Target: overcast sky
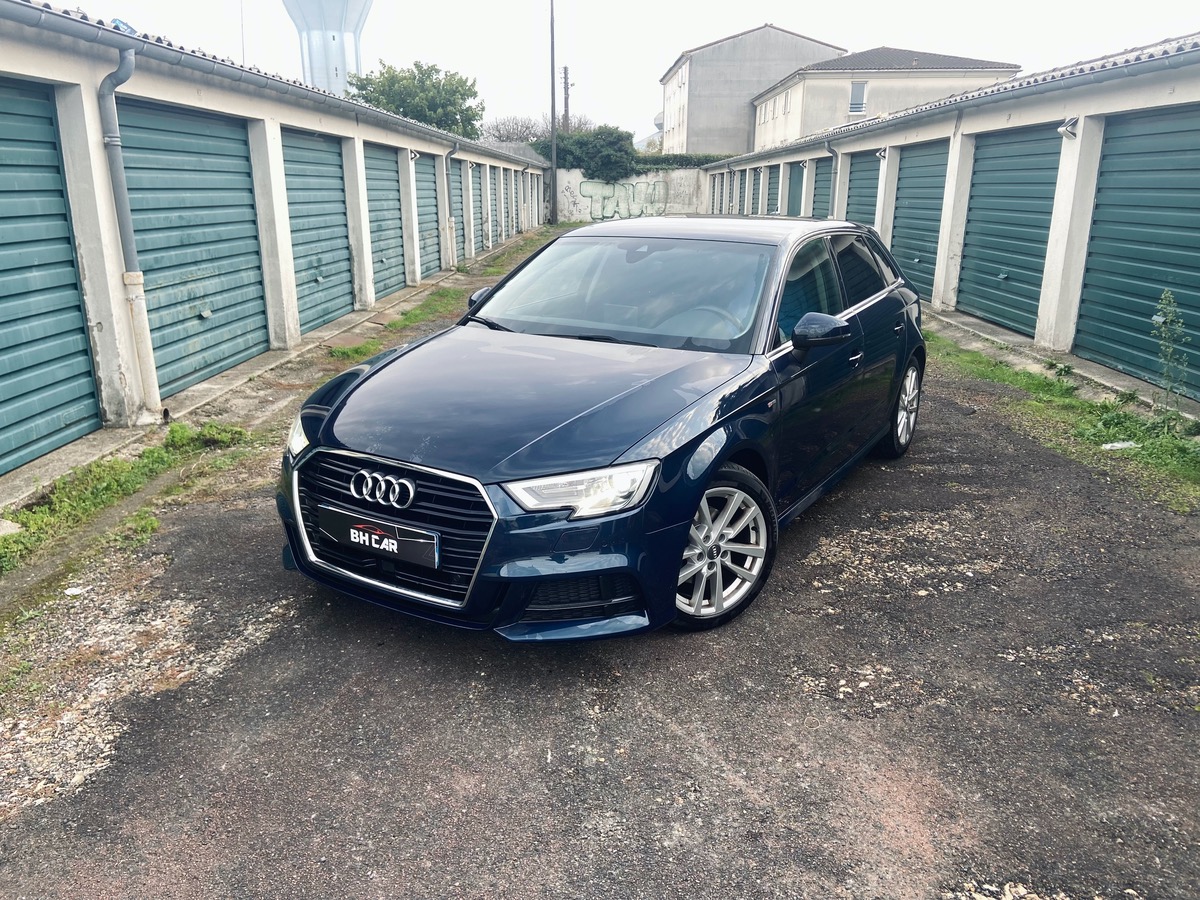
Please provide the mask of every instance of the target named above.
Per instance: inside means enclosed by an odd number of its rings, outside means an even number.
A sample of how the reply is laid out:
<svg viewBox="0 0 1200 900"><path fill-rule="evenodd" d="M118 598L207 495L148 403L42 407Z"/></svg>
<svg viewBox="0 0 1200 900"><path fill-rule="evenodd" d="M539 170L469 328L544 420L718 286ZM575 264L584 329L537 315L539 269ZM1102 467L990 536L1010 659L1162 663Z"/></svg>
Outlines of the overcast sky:
<svg viewBox="0 0 1200 900"><path fill-rule="evenodd" d="M746 0L720 5L649 0L556 0L556 64L570 67L572 112L585 114L600 124L615 124L641 138L653 132L653 119L662 107L659 80L682 51L768 22L853 51L882 46L952 54L1019 64L1029 73L1200 31L1200 4L1195 0L1145 0L1130 4L1069 3L1062 0L1011 0L984 4L955 0L909 0L803 3L792 0ZM401 68L419 60L475 78L487 119L509 115L539 116L549 110L549 0L456 0L449 2L375 0L363 35L363 67L369 71L382 59ZM242 60L244 31L245 62L272 73L301 78L298 38L281 0L83 0L82 9L97 18L120 17L141 31L162 35L183 46Z"/></svg>

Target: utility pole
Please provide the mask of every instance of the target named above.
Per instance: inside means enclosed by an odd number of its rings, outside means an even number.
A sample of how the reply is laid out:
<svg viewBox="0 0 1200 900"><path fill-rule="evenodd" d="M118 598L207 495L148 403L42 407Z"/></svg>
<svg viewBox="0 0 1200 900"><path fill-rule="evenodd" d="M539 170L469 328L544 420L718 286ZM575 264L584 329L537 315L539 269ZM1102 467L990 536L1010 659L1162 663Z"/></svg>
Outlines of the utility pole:
<svg viewBox="0 0 1200 900"><path fill-rule="evenodd" d="M555 59L555 37L554 0L550 0L550 58L551 80L551 109L550 113L551 133L551 168L549 222L553 225L558 223L557 151L557 114L556 105L557 83L557 69Z"/></svg>
<svg viewBox="0 0 1200 900"><path fill-rule="evenodd" d="M571 84L569 80L569 67L565 66L563 68L564 107L562 129L564 133L570 133L569 99L569 95Z"/></svg>

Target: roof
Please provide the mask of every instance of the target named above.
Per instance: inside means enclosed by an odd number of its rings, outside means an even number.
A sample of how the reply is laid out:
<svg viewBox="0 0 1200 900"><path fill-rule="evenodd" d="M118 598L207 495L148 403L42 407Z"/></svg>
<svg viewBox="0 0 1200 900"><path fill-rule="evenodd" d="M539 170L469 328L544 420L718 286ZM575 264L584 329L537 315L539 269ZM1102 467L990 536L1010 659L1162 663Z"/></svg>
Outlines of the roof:
<svg viewBox="0 0 1200 900"><path fill-rule="evenodd" d="M920 70L1011 69L1014 73L1021 68L1019 64L984 60L943 54L886 47L878 47L815 63L803 67L800 71Z"/></svg>
<svg viewBox="0 0 1200 900"><path fill-rule="evenodd" d="M164 37L145 33L127 34L110 22L91 17L81 9L70 10L53 7L50 3L31 0L0 0L0 20L14 21L32 28L50 31L81 41L120 50L134 49L139 56L224 78L243 85L267 89L330 108L404 133L475 150L483 154L504 157L515 163L518 158L506 152L391 112L276 74L269 74L254 66L247 66L199 49L189 49Z"/></svg>
<svg viewBox="0 0 1200 900"><path fill-rule="evenodd" d="M766 22L764 25L753 28L706 43L682 52L660 79L660 83L665 83L668 78L678 69L681 64L697 52L723 43L741 38L752 33L766 29L770 29L845 53L847 49L794 32Z"/></svg>
<svg viewBox="0 0 1200 900"><path fill-rule="evenodd" d="M970 70L977 71L1005 71L1015 75L1021 68L1019 64L999 62L927 52L885 47L879 47L827 60L820 61L798 69L751 98L751 103L756 103L803 79L806 74L814 72L833 73L843 72L890 71L906 71L937 72Z"/></svg>
<svg viewBox="0 0 1200 900"><path fill-rule="evenodd" d="M707 240L721 240L778 245L785 245L803 236L830 229L866 231L864 226L837 220L802 218L689 215L670 215L627 219L616 219L584 226L568 233L564 238L572 236L602 236Z"/></svg>
<svg viewBox="0 0 1200 900"><path fill-rule="evenodd" d="M1136 74L1143 69L1156 69L1200 63L1200 31L1092 59L1078 62L1028 75L1015 77L977 89L872 118L861 122L832 128L781 146L737 156L701 167L710 170L774 158L787 151L825 143L834 139L881 130L896 123L966 107L995 102L1015 96L1069 88L1076 85Z"/></svg>
<svg viewBox="0 0 1200 900"><path fill-rule="evenodd" d="M476 142L484 147L490 148L509 155L520 157L542 168L550 167L550 161L542 156L527 143L491 141L484 140Z"/></svg>

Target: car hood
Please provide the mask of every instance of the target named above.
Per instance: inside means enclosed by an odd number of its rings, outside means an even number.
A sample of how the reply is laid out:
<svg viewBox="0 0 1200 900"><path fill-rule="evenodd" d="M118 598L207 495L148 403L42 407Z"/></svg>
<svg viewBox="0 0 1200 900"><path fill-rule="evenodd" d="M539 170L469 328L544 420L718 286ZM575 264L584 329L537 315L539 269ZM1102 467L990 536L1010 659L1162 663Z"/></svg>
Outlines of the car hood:
<svg viewBox="0 0 1200 900"><path fill-rule="evenodd" d="M489 330L461 325L409 349L366 377L347 393L325 422L320 440L325 445L396 459L467 475L486 483L608 465L642 437L749 366L750 356L663 349Z"/></svg>

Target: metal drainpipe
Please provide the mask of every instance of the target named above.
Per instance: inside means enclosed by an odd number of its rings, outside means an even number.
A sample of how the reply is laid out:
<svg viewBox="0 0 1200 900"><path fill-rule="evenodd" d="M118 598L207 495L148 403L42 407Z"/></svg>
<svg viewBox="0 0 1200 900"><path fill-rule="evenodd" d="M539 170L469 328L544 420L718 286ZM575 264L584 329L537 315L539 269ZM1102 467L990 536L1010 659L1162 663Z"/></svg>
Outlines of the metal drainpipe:
<svg viewBox="0 0 1200 900"><path fill-rule="evenodd" d="M825 150L829 153L833 159L831 179L829 209L826 212L826 217L833 218L837 197L837 185L840 177L841 153L835 149L830 141L825 141L824 146Z"/></svg>
<svg viewBox="0 0 1200 900"><path fill-rule="evenodd" d="M138 259L132 215L124 166L114 90L132 76L136 62L136 51L132 49L121 50L119 67L102 80L98 93L102 128L124 262L123 282L129 306L144 407L158 419L161 401L153 356L153 349L144 290L144 278Z"/></svg>
<svg viewBox="0 0 1200 900"><path fill-rule="evenodd" d="M452 146L444 156L444 168L447 180L447 208L450 213L449 217L451 228L450 244L452 253L457 264L463 261L457 259L457 244L455 238L455 229L462 228L462 223L455 219L453 213L451 177L450 158L458 153L461 145L459 141L455 141Z"/></svg>

